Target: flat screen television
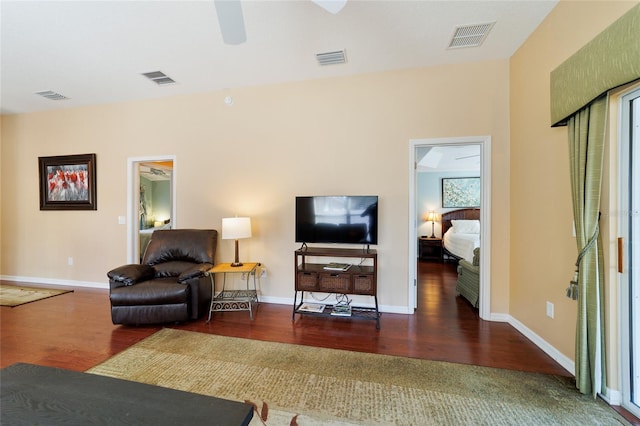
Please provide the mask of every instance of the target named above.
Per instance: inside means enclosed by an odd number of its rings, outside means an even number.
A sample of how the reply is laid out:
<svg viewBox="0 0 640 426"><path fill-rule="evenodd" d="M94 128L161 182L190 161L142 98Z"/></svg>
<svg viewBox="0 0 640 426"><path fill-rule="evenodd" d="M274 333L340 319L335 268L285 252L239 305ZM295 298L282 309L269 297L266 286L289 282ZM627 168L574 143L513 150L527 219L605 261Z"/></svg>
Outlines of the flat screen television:
<svg viewBox="0 0 640 426"><path fill-rule="evenodd" d="M296 229L295 234L296 242L303 243L369 244L378 244L378 196L297 196L296 201Z"/></svg>

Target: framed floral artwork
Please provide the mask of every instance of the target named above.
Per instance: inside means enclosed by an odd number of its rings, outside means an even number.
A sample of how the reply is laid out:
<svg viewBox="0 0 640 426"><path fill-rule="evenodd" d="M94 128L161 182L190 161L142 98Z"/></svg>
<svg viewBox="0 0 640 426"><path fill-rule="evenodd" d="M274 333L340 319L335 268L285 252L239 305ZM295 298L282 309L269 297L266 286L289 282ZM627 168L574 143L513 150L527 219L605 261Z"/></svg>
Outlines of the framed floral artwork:
<svg viewBox="0 0 640 426"><path fill-rule="evenodd" d="M442 208L463 208L480 207L480 194L481 190L479 177L472 177L468 178L442 178Z"/></svg>
<svg viewBox="0 0 640 426"><path fill-rule="evenodd" d="M96 199L96 154L39 157L40 205L40 210L97 210Z"/></svg>

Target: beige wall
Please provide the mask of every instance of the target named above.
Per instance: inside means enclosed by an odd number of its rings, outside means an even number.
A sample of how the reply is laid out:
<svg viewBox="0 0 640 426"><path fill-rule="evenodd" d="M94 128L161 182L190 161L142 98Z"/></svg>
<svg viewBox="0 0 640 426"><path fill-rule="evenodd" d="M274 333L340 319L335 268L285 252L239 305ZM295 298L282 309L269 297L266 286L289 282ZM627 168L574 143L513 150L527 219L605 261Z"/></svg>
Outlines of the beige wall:
<svg viewBox="0 0 640 426"><path fill-rule="evenodd" d="M492 239L496 261L493 266L493 311L508 312L508 239L503 224L508 222L508 61L500 60L258 87L162 99L3 117L2 181L12 180L13 185L4 185L2 231L2 275L13 277L36 277L107 284L106 271L126 261L126 227L117 223L117 216L126 214L126 166L128 156L176 155L178 227L220 228L221 218L235 214L252 216L254 237L240 242L241 258L264 262L270 274L262 283L262 294L272 298L292 299L293 282L294 218L294 196L320 194L376 194L380 196L379 265L379 303L388 310L405 311L408 304L408 254L409 140L420 138L492 135L494 184L493 206L496 234ZM39 211L37 156L81 153L97 153L98 210L71 212ZM233 256L233 242L219 241L218 261L230 261ZM222 101L229 94L235 102L230 108ZM67 266L67 257L74 256L74 266Z"/></svg>
<svg viewBox="0 0 640 426"><path fill-rule="evenodd" d="M572 234L573 221L569 172L567 132L566 127L551 129L549 107L549 73L638 2L597 2L562 1L510 60L511 81L510 96L511 105L510 124L511 171L510 314L552 345L570 359L574 359L574 348L577 307L575 302L565 297L565 290L573 276L577 251L575 239ZM609 327L609 361L614 368L617 364L617 345L615 341L615 328ZM555 319L548 318L544 313L547 300L555 304ZM617 372L609 370L609 388L617 388ZM609 318L617 318L617 312L609 311Z"/></svg>

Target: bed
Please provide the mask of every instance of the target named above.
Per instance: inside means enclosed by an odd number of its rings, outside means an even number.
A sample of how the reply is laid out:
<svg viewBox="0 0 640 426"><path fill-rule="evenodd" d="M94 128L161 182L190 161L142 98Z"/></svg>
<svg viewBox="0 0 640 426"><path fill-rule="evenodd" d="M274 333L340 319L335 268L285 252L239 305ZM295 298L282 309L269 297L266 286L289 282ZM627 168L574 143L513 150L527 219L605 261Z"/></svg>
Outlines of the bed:
<svg viewBox="0 0 640 426"><path fill-rule="evenodd" d="M474 209L470 208L451 211L442 214L443 247L445 255L456 260L465 259L472 263L475 248L480 246L480 209Z"/></svg>

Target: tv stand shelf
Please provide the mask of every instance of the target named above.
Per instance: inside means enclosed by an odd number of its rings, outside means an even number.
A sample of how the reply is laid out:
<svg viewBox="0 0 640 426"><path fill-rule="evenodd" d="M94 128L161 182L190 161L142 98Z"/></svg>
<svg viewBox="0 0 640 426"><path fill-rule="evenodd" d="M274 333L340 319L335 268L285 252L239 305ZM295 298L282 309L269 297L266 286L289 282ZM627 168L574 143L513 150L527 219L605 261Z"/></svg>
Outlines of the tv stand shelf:
<svg viewBox="0 0 640 426"><path fill-rule="evenodd" d="M295 280L295 288L292 321L295 320L295 314L330 316L336 318L351 318L376 320L376 329L380 328L379 314L377 298L377 252L373 250L317 247L304 247L294 252ZM322 313L307 312L298 310L304 302L304 292L316 292L342 294L365 295L374 297L375 308L361 307L352 307L351 316L341 316L331 315L333 306L327 305ZM307 263L307 257L322 257L371 259L373 265L352 265L346 271L325 269L328 263ZM298 292L301 296L298 302Z"/></svg>

